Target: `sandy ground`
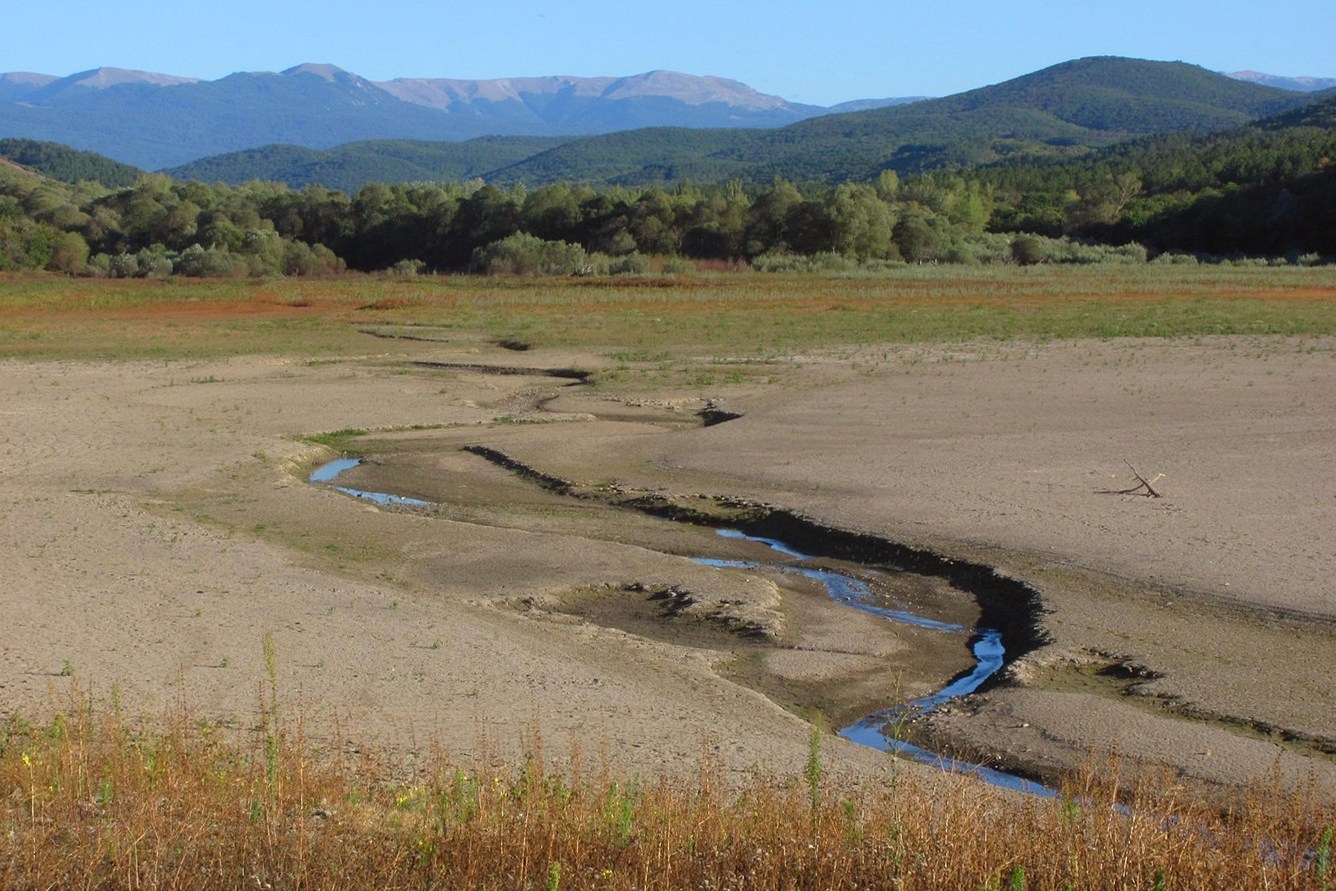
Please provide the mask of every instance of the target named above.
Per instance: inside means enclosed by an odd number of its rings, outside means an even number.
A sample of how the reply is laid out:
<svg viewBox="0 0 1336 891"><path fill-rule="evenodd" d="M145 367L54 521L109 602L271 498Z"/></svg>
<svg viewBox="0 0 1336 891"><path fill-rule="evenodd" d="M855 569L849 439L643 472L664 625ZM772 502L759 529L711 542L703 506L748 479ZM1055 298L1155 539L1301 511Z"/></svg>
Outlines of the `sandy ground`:
<svg viewBox="0 0 1336 891"><path fill-rule="evenodd" d="M0 709L40 715L74 688L150 716L178 703L241 728L253 724L264 679L261 639L274 635L282 695L324 739L384 740L413 751L433 742L462 757L534 746L559 754L573 740L635 769L688 768L705 754L740 772L756 765L798 770L817 711L837 721L883 701L930 690L969 664L963 645L842 611L774 574L725 573L691 562L689 555L748 556L704 531L549 493L457 447L485 443L546 472L588 485L744 497L783 506L833 525L995 566L1039 591L1045 644L1011 667L1008 682L933 719L932 735L943 745L1043 773L1110 746L1210 782L1233 784L1271 772L1336 794L1336 597L1336 342L1271 339L875 349L853 357L792 356L768 382L625 397L544 377L413 366L409 359L516 365L516 354L403 342L362 357L315 363L261 357L212 362L0 363L0 552L5 620L0 625ZM392 430L419 424L439 429L383 434L357 480L389 479L443 505L431 514L383 510L303 481L322 453L296 436L353 427ZM886 756L832 739L822 750L833 766L876 775L889 769ZM949 618L969 613L968 597L925 587L895 593ZM702 429L691 414L709 399L743 417ZM532 365L597 367L597 356L523 354ZM1156 481L1160 499L1115 492L1135 485L1125 461ZM686 607L665 620L662 605L675 596Z"/></svg>

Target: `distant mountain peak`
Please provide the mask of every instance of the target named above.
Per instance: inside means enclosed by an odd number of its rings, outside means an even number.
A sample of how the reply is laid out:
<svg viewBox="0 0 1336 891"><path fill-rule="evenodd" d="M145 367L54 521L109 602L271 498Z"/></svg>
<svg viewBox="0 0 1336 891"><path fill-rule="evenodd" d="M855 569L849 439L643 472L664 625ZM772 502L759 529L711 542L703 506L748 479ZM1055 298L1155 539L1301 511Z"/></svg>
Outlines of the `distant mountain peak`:
<svg viewBox="0 0 1336 891"><path fill-rule="evenodd" d="M691 106L719 103L750 111L781 111L792 107L781 97L763 94L740 82L713 76L701 76L666 70L655 70L645 73L620 77L603 76L593 77L558 76L472 80L440 78L401 78L375 84L401 100L443 110L455 105L476 102L526 102L526 98L560 95L616 102L648 98L669 99Z"/></svg>
<svg viewBox="0 0 1336 891"><path fill-rule="evenodd" d="M617 79L604 91L603 98L612 100L638 98L646 96L667 96L689 105L701 105L709 103L722 103L749 109L774 109L786 107L788 103L780 97L763 94L741 82L714 76L696 76L668 70L656 70Z"/></svg>
<svg viewBox="0 0 1336 891"><path fill-rule="evenodd" d="M48 84L60 78L55 76L30 72L8 72L0 75L0 82L41 86Z"/></svg>
<svg viewBox="0 0 1336 891"><path fill-rule="evenodd" d="M200 82L199 79L137 70L111 67L101 67L71 75L63 80L70 84L92 89L103 89L126 84L146 84L154 86L173 86Z"/></svg>
<svg viewBox="0 0 1336 891"><path fill-rule="evenodd" d="M403 101L443 110L457 104L467 104L473 102L522 102L525 94L542 95L565 93L578 96L598 97L617 79L610 77L541 76L476 80L445 78L398 78L385 82L376 82L377 86Z"/></svg>
<svg viewBox="0 0 1336 891"><path fill-rule="evenodd" d="M1315 92L1336 87L1336 77L1289 76L1277 75L1248 70L1225 74L1234 79L1297 92Z"/></svg>
<svg viewBox="0 0 1336 891"><path fill-rule="evenodd" d="M327 63L304 63L284 70L280 73L286 76L307 74L315 76L328 82L336 82L342 77L356 76L335 65Z"/></svg>

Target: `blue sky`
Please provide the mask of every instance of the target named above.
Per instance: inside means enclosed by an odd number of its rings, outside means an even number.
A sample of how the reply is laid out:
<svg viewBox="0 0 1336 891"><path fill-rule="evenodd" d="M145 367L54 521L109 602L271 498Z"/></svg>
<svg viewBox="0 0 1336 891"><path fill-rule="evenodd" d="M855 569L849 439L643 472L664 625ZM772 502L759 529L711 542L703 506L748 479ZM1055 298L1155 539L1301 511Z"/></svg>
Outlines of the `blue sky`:
<svg viewBox="0 0 1336 891"><path fill-rule="evenodd" d="M1095 2L1042 0L959 2L736 0L720 2L628 2L497 0L478 2L395 0L264 0L189 5L133 0L55 0L49 3L7 3L0 71L33 71L61 76L102 65L213 79L235 71L275 71L304 62L329 62L374 80L407 77L486 78L543 75L629 75L659 68L732 78L793 101L825 105L856 98L948 94L1012 78L1072 58L1102 54L1185 61L1216 70L1336 77L1336 1L1295 0L1267 13L1260 4L1221 0Z"/></svg>

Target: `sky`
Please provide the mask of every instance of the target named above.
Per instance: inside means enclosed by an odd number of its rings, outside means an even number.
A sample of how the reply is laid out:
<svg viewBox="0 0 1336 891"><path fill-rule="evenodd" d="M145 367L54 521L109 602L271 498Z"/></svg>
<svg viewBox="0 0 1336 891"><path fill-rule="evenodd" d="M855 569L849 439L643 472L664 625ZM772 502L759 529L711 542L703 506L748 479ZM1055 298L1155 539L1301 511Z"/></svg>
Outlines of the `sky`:
<svg viewBox="0 0 1336 891"><path fill-rule="evenodd" d="M4 0L4 46L0 50L0 72L26 71L61 76L103 66L213 79L238 71L278 71L304 62L330 63L377 82L403 76L478 79L545 75L624 76L659 69L730 78L791 101L822 105L863 98L946 95L1002 81L1078 57L1104 55L1188 62L1219 71L1255 70L1273 74L1336 77L1336 1L1292 0L1266 13L1260 3L1235 0L1062 0L940 0L936 2L751 0L619 0L492 0L485 2L394 0L231 0L225 3L189 4L123 0L51 0L45 3Z"/></svg>

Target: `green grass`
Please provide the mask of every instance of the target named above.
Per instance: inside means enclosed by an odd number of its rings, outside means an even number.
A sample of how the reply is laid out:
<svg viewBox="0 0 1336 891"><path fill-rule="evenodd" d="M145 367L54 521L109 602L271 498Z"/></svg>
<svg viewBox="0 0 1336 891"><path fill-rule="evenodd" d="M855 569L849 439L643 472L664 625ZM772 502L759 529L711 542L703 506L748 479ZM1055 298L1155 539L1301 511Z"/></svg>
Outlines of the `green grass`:
<svg viewBox="0 0 1336 891"><path fill-rule="evenodd" d="M358 428L346 428L335 431L313 434L302 437L302 441L315 445L320 445L339 452L350 451L353 443L367 435L368 431Z"/></svg>
<svg viewBox="0 0 1336 891"><path fill-rule="evenodd" d="M1285 334L1315 336L1336 334L1336 268L1099 266L1095 267L910 267L872 276L723 273L655 279L500 279L449 277L396 280L349 276L320 281L169 282L77 280L48 276L0 279L0 357L158 359L271 353L322 358L366 352L370 340L359 327L429 326L446 334L468 332L494 341L521 339L534 346L595 349L614 357L695 357L706 354L759 358L839 345L943 341Z"/></svg>

